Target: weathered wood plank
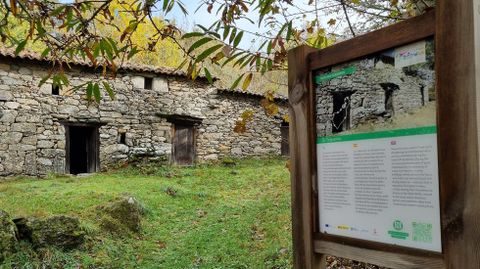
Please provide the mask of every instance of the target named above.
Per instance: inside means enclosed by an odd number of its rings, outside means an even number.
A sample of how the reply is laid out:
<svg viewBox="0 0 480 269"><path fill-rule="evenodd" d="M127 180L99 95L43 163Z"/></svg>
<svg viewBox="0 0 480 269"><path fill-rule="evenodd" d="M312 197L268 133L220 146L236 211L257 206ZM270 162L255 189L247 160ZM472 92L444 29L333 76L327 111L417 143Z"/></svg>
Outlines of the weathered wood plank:
<svg viewBox="0 0 480 269"><path fill-rule="evenodd" d="M436 64L437 68L438 124L439 165L443 243L444 258L447 268L478 269L480 265L480 204L479 161L478 151L479 137L480 103L478 99L480 94L478 75L480 67L475 65L475 59L479 57L479 43L475 44L475 35L479 35L480 27L478 20L480 5L478 0L459 0L455 1L437 1L437 16L436 43L437 49ZM477 25L473 22L477 18Z"/></svg>
<svg viewBox="0 0 480 269"><path fill-rule="evenodd" d="M175 164L182 165L192 165L194 161L195 157L195 151L194 130L194 126L192 125L178 124L174 124L174 136L172 141L173 143L173 159Z"/></svg>
<svg viewBox="0 0 480 269"><path fill-rule="evenodd" d="M433 36L435 32L435 11L430 11L425 14L390 26L385 28L362 35L337 44L333 46L317 51L309 55L310 63L310 69L313 70L322 68L348 61L390 48L396 47L417 41L425 38L429 36Z"/></svg>
<svg viewBox="0 0 480 269"><path fill-rule="evenodd" d="M397 269L440 269L444 268L443 261L441 255L434 257L428 257L394 253L386 251L372 250L361 247L355 247L328 241L318 240L315 243L315 251L319 253L325 253L330 255L342 257L386 267Z"/></svg>
<svg viewBox="0 0 480 269"><path fill-rule="evenodd" d="M308 69L307 56L313 49L306 46L302 46L290 51L288 56L289 66L289 99L290 105L289 110L291 122L290 127L290 147L292 194L292 223L294 268L302 269L325 268L325 259L314 253L313 236L315 224L315 211L312 187L315 181L313 175L315 175L314 154L314 139L315 133L312 125L314 124L313 96L313 92L311 88L311 76Z"/></svg>

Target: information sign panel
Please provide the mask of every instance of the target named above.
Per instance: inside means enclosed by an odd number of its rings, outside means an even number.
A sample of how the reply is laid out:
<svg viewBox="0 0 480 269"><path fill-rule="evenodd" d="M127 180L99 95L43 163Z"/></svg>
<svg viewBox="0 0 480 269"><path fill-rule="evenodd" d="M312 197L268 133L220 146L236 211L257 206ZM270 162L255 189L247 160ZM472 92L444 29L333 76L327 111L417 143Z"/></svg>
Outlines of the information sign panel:
<svg viewBox="0 0 480 269"><path fill-rule="evenodd" d="M438 252L442 252L440 214L435 91L434 46L433 38L376 53L356 60L315 71L314 81L316 100L317 161L319 198L319 231L323 233Z"/></svg>

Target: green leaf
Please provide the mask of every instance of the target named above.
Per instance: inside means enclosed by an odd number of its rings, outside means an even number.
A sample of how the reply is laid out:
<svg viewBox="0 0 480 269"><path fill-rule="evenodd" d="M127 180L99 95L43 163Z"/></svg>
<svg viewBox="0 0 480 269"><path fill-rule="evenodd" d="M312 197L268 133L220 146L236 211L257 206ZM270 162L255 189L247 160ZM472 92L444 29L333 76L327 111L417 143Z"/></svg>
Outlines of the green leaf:
<svg viewBox="0 0 480 269"><path fill-rule="evenodd" d="M61 81L63 85L67 86L69 85L69 81L67 77L64 75L66 74L60 73L56 75L58 78L59 83Z"/></svg>
<svg viewBox="0 0 480 269"><path fill-rule="evenodd" d="M199 32L189 32L191 33L187 33L182 36L182 39L185 39L195 37L203 36L206 34Z"/></svg>
<svg viewBox="0 0 480 269"><path fill-rule="evenodd" d="M197 78L199 70L197 70L196 65L193 65L193 68L191 74L191 79L194 80Z"/></svg>
<svg viewBox="0 0 480 269"><path fill-rule="evenodd" d="M189 77L190 76L192 79L196 78L197 74L196 75L197 71L196 63L195 63L191 61L190 60L189 65L187 69L187 73Z"/></svg>
<svg viewBox="0 0 480 269"><path fill-rule="evenodd" d="M115 100L115 94L110 86L107 82L103 82L104 89L105 89L109 96L112 100Z"/></svg>
<svg viewBox="0 0 480 269"><path fill-rule="evenodd" d="M50 13L50 17L53 17L58 15L64 10L66 6L64 5L60 5L59 7L55 9Z"/></svg>
<svg viewBox="0 0 480 269"><path fill-rule="evenodd" d="M209 33L209 29L204 26L200 24L195 25L197 26L202 30L207 33L208 31Z"/></svg>
<svg viewBox="0 0 480 269"><path fill-rule="evenodd" d="M204 68L205 75L209 83L211 84L213 83L213 79L211 74L207 68Z"/></svg>
<svg viewBox="0 0 480 269"><path fill-rule="evenodd" d="M282 25L281 29L278 31L277 36L278 38L278 36L282 36L284 30L287 28L288 24L287 22L286 24Z"/></svg>
<svg viewBox="0 0 480 269"><path fill-rule="evenodd" d="M232 90L236 89L242 78L243 78L244 74L242 74L242 75L238 77L232 85L230 89L231 90Z"/></svg>
<svg viewBox="0 0 480 269"><path fill-rule="evenodd" d="M233 30L231 32L229 40L229 44L231 44L235 38L236 36L237 29L235 28L233 28Z"/></svg>
<svg viewBox="0 0 480 269"><path fill-rule="evenodd" d="M18 55L25 47L27 43L27 40L22 40L24 41L20 41L17 46L15 50L15 55Z"/></svg>
<svg viewBox="0 0 480 269"><path fill-rule="evenodd" d="M234 48L238 46L243 36L244 32L242 30L235 38L233 45Z"/></svg>
<svg viewBox="0 0 480 269"><path fill-rule="evenodd" d="M48 47L42 52L40 57L43 59L44 58L50 53L51 49L52 48Z"/></svg>
<svg viewBox="0 0 480 269"><path fill-rule="evenodd" d="M59 87L61 86L58 76L54 75L52 78L52 85L55 87Z"/></svg>
<svg viewBox="0 0 480 269"><path fill-rule="evenodd" d="M243 64L250 55L248 54L247 54L243 56L236 61L233 65L233 67L237 66L238 64L239 66Z"/></svg>
<svg viewBox="0 0 480 269"><path fill-rule="evenodd" d="M96 102L99 103L101 99L100 89L98 84L96 82L93 86L93 92Z"/></svg>
<svg viewBox="0 0 480 269"><path fill-rule="evenodd" d="M218 61L219 61L225 57L225 53L224 55L223 51L218 52L212 59L212 62L218 65Z"/></svg>
<svg viewBox="0 0 480 269"><path fill-rule="evenodd" d="M189 14L187 9L183 3L179 1L178 0L177 4L181 10L182 12L185 16Z"/></svg>
<svg viewBox="0 0 480 269"><path fill-rule="evenodd" d="M130 23L125 29L120 37L120 42L123 42L127 35L133 32L134 32L137 27L139 23L138 21L131 21Z"/></svg>
<svg viewBox="0 0 480 269"><path fill-rule="evenodd" d="M268 70L272 69L273 63L274 62L270 59L268 59L267 62L267 68Z"/></svg>
<svg viewBox="0 0 480 269"><path fill-rule="evenodd" d="M36 21L36 26L38 37L39 38L45 36L46 30L44 28L40 19L39 19L37 20Z"/></svg>
<svg viewBox="0 0 480 269"><path fill-rule="evenodd" d="M266 60L262 65L261 70L260 71L262 75L264 75L267 69L267 65Z"/></svg>
<svg viewBox="0 0 480 269"><path fill-rule="evenodd" d="M164 0L163 3L163 10L165 11L167 9L169 2L169 0Z"/></svg>
<svg viewBox="0 0 480 269"><path fill-rule="evenodd" d="M230 25L229 27L228 25L224 27L223 36L223 40L225 40L227 38L230 31Z"/></svg>
<svg viewBox="0 0 480 269"><path fill-rule="evenodd" d="M286 39L287 41L290 40L292 33L292 22L291 20L288 24L287 33Z"/></svg>
<svg viewBox="0 0 480 269"><path fill-rule="evenodd" d="M116 56L118 56L119 52L120 52L117 46L117 42L110 37L108 37L107 40L114 51Z"/></svg>
<svg viewBox="0 0 480 269"><path fill-rule="evenodd" d="M227 58L227 60L222 64L222 68L223 67L228 64L228 63L232 61L236 58L245 53L246 52L240 52L238 53L233 55Z"/></svg>
<svg viewBox="0 0 480 269"><path fill-rule="evenodd" d="M133 56L139 52L140 51L136 48L138 47L133 47L128 54L127 59L130 60Z"/></svg>
<svg viewBox="0 0 480 269"><path fill-rule="evenodd" d="M46 81L50 78L50 74L46 76L41 79L38 85L38 87L40 87L44 84L45 84Z"/></svg>
<svg viewBox="0 0 480 269"><path fill-rule="evenodd" d="M100 45L97 43L95 43L93 47L94 51L93 52L93 58L97 58L99 56L100 52Z"/></svg>
<svg viewBox="0 0 480 269"><path fill-rule="evenodd" d="M245 79L242 85L242 89L245 91L247 90L251 82L253 77L253 73L249 73Z"/></svg>
<svg viewBox="0 0 480 269"><path fill-rule="evenodd" d="M165 11L165 14L169 13L172 9L173 9L175 1L171 1L168 5L167 9L163 11Z"/></svg>
<svg viewBox="0 0 480 269"><path fill-rule="evenodd" d="M176 70L180 70L185 66L188 61L187 57L186 60L185 58L183 62L182 60L182 62L176 69Z"/></svg>
<svg viewBox="0 0 480 269"><path fill-rule="evenodd" d="M88 83L86 90L87 98L88 102L89 101L92 99L93 91L93 87L92 83Z"/></svg>
<svg viewBox="0 0 480 269"><path fill-rule="evenodd" d="M261 51L265 46L268 42L268 40L267 40L265 41L261 44L261 45L257 50L257 51Z"/></svg>
<svg viewBox="0 0 480 269"><path fill-rule="evenodd" d="M100 45L103 50L107 55L108 58L111 62L113 59L113 53L112 48L110 44L107 40L103 39L100 41Z"/></svg>
<svg viewBox="0 0 480 269"><path fill-rule="evenodd" d="M200 47L205 44L213 40L213 39L209 37L205 37L199 40L198 40L192 44L188 50L188 53L190 53L195 50L195 49Z"/></svg>
<svg viewBox="0 0 480 269"><path fill-rule="evenodd" d="M253 61L253 60L255 57L254 55L250 55L252 56L247 56L249 57L245 58L243 64L240 65L240 68L243 68Z"/></svg>
<svg viewBox="0 0 480 269"><path fill-rule="evenodd" d="M197 57L195 61L197 62L201 62L202 61L217 50L222 47L223 47L223 44L219 44L209 48L204 51L199 55Z"/></svg>

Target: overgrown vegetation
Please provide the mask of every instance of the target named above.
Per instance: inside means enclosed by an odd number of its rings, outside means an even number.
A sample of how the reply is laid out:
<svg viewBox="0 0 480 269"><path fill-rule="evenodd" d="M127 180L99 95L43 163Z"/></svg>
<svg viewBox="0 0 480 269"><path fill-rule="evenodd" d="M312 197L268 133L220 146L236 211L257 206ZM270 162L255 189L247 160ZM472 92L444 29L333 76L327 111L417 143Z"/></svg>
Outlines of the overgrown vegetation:
<svg viewBox="0 0 480 269"><path fill-rule="evenodd" d="M242 160L233 165L204 166L181 168L151 167L145 171L131 166L117 171L84 178L78 177L69 178L52 176L45 180L23 179L0 183L0 207L15 217L32 215L43 216L65 214L79 217L83 228L87 234L87 241L81 249L68 252L52 249L33 250L27 242L21 242L19 252L0 268L291 268L291 252L290 187L288 171L285 167L285 160L274 159L270 160ZM124 236L113 235L99 227L97 206L127 194L136 197L147 210L142 223L142 230L139 235L131 234Z"/></svg>

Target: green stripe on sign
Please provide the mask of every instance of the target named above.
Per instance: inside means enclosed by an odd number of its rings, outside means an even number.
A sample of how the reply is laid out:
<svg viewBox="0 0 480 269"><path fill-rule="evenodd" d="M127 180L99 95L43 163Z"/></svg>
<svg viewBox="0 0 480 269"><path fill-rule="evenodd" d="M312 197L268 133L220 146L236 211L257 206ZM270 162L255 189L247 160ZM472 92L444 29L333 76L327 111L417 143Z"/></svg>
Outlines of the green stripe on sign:
<svg viewBox="0 0 480 269"><path fill-rule="evenodd" d="M361 140L376 139L394 137L411 136L415 135L434 134L438 131L436 126L427 126L425 127L414 128L404 129L398 129L394 130L365 133L354 134L334 136L322 137L317 137L317 144L330 143L350 141Z"/></svg>
<svg viewBox="0 0 480 269"><path fill-rule="evenodd" d="M338 71L324 74L316 76L315 78L315 82L318 84L322 83L321 82L330 80L341 76L350 75L356 72L356 68L352 66Z"/></svg>
<svg viewBox="0 0 480 269"><path fill-rule="evenodd" d="M405 232L393 231L388 231L388 234L393 238L406 240L404 239L408 238L409 234Z"/></svg>

